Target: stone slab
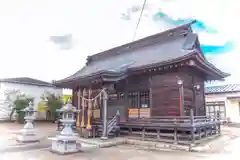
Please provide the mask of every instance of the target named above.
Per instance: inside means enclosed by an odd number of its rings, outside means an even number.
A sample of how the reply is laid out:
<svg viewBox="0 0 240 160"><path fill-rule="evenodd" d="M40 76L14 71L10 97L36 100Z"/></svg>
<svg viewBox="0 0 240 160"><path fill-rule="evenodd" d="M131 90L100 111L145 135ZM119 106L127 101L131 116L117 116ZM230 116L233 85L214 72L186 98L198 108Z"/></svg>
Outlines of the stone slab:
<svg viewBox="0 0 240 160"><path fill-rule="evenodd" d="M81 145L82 144L78 144L75 142L70 144L68 143L59 143L59 142L54 140L53 142L52 140L52 145L51 150L53 153L62 154L60 155L71 154L76 153L80 151Z"/></svg>
<svg viewBox="0 0 240 160"><path fill-rule="evenodd" d="M43 142L38 142L26 144L21 144L9 146L4 147L0 148L0 153L7 152L15 152L19 151L32 150L36 149L49 148L51 146L50 142L45 141Z"/></svg>
<svg viewBox="0 0 240 160"><path fill-rule="evenodd" d="M16 138L17 142L24 143L31 143L40 141L40 138L38 136L34 135L17 135L17 140Z"/></svg>

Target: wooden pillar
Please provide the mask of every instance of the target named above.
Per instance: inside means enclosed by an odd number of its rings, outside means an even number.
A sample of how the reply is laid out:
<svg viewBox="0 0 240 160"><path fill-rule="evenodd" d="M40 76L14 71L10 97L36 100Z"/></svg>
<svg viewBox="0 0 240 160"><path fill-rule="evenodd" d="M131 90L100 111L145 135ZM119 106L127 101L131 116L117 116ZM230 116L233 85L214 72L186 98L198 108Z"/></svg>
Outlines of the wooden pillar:
<svg viewBox="0 0 240 160"><path fill-rule="evenodd" d="M129 96L128 85L128 80L127 79L125 80L126 84L125 82L124 96L125 108L126 106L125 111L126 109L126 115L125 116L127 121L129 117L129 98L128 100Z"/></svg>
<svg viewBox="0 0 240 160"><path fill-rule="evenodd" d="M87 129L91 129L92 128L91 124L92 112L92 100L90 100L91 98L92 91L93 90L89 89L88 94L88 104L87 119Z"/></svg>
<svg viewBox="0 0 240 160"><path fill-rule="evenodd" d="M137 95L137 100L138 114L138 120L140 117L140 92L138 90Z"/></svg>
<svg viewBox="0 0 240 160"><path fill-rule="evenodd" d="M197 113L198 107L196 105L196 96L195 83L196 79L195 81L195 77L196 76L192 75L192 94L193 98L192 107L194 110L194 115L199 115Z"/></svg>
<svg viewBox="0 0 240 160"><path fill-rule="evenodd" d="M74 107L75 103L75 89L73 89L72 92L72 104ZM69 98L68 98L66 102L67 105L67 102Z"/></svg>
<svg viewBox="0 0 240 160"><path fill-rule="evenodd" d="M108 139L107 130L108 125L107 127L108 124L107 117L108 117L107 112L107 102L108 96L106 91L104 89L103 94L103 113L104 111L103 116L103 134L101 138L101 139L105 140L103 139Z"/></svg>
<svg viewBox="0 0 240 160"><path fill-rule="evenodd" d="M195 144L195 129L194 118L194 114L193 109L190 109L190 116L191 130L191 139L192 143L191 141L192 145Z"/></svg>
<svg viewBox="0 0 240 160"><path fill-rule="evenodd" d="M184 109L185 111L184 106L184 89L183 84L178 84L180 85L179 88L179 97L180 103L179 101L180 105L180 109L179 107L180 112L180 116L184 116Z"/></svg>
<svg viewBox="0 0 240 160"><path fill-rule="evenodd" d="M77 98L77 109L80 110L81 108L80 109L81 103L81 92L80 88L78 88L78 92L76 93L78 93ZM80 115L81 117L80 113L82 112L77 112L77 119L76 126L79 127L80 127L81 123L80 125L81 122L80 121Z"/></svg>
<svg viewBox="0 0 240 160"><path fill-rule="evenodd" d="M81 112L82 114L81 123L81 127L84 128L85 126L85 120L84 122L85 116L84 117L85 113L85 102L84 98L85 94L85 89L83 89L82 100L82 108Z"/></svg>
<svg viewBox="0 0 240 160"><path fill-rule="evenodd" d="M150 118L152 115L152 77L149 77L149 103L150 107L149 105L150 111L149 110L150 113Z"/></svg>

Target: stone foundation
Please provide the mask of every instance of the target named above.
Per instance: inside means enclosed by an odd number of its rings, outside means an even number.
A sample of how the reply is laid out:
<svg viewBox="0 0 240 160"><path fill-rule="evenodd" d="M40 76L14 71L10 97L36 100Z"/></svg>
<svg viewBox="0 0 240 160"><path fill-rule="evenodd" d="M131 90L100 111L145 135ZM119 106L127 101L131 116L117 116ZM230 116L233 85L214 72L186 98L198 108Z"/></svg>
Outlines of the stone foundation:
<svg viewBox="0 0 240 160"><path fill-rule="evenodd" d="M78 147L82 147L78 144L77 144L75 140L66 140L68 141L59 140L56 138L51 138L52 142L52 146L51 151L58 154L66 154L75 153L80 151L80 148Z"/></svg>
<svg viewBox="0 0 240 160"><path fill-rule="evenodd" d="M38 142L39 140L39 138L35 135L37 134L32 134L28 135L17 135L17 140L16 138L17 142L24 143L29 143Z"/></svg>

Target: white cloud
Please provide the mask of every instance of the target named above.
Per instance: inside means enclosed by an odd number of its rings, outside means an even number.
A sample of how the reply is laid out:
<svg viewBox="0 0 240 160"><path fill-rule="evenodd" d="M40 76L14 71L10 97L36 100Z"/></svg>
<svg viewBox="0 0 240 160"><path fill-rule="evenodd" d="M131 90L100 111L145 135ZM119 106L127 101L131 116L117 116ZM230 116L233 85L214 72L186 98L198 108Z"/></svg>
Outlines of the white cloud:
<svg viewBox="0 0 240 160"><path fill-rule="evenodd" d="M52 79L59 79L69 75L79 69L84 65L87 56L102 50L131 41L136 24L138 15L137 13L132 21L125 21L120 18L122 12L133 4L137 4L141 5L143 1L135 0L104 0L100 1L92 0L85 1L73 0L24 0L18 1L14 0L0 1L0 53L1 57L0 70L0 77L7 77L28 76L50 81ZM153 4L151 10L145 11L151 14L157 10L157 6L164 6L166 11L177 16L193 16L208 22L211 25L217 28L223 33L224 37L232 37L237 40L239 36L235 36L238 26L235 22L236 10L234 3L229 4L227 0L219 1L213 0L209 1L203 0L197 0L193 1L187 0L171 7L171 3L167 4L170 1L148 0L148 4ZM158 32L170 26L162 22L154 23L150 17L145 17L142 21L139 27L137 38ZM72 49L62 51L56 46L49 41L49 36L72 34L74 47ZM235 51L235 54L240 52Z"/></svg>

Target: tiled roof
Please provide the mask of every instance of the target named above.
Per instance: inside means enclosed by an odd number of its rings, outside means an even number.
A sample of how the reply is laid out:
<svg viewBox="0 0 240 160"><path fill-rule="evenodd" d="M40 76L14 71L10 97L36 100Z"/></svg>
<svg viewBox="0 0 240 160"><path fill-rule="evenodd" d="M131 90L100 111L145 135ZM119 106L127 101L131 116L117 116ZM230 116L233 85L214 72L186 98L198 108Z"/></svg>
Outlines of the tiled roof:
<svg viewBox="0 0 240 160"><path fill-rule="evenodd" d="M55 86L51 83L35 79L27 77L18 77L16 78L10 78L0 79L0 82L14 83L23 84L31 85L44 86L53 87Z"/></svg>
<svg viewBox="0 0 240 160"><path fill-rule="evenodd" d="M192 52L194 43L197 39L197 35L187 31L191 24L187 24L182 26L145 38L139 40L128 44L105 51L94 55L89 57L88 60L87 65L77 72L71 76L63 80L69 80L77 78L81 78L95 74L102 73L121 74L125 72L129 69L136 68L153 64L159 63L166 62L180 58L185 56ZM187 36L183 35L182 30L185 30L185 33L189 32Z"/></svg>
<svg viewBox="0 0 240 160"><path fill-rule="evenodd" d="M240 91L240 84L229 84L227 85L213 86L205 87L205 93L209 94L212 93L218 93L231 92L235 92Z"/></svg>
<svg viewBox="0 0 240 160"><path fill-rule="evenodd" d="M78 71L74 74L64 79L60 80L56 82L57 85L63 83L76 80L82 79L93 76L102 75L106 75L110 77L114 77L123 78L131 71L140 69L139 70L155 65L159 66L183 60L188 58L194 54L196 54L199 48L197 48L198 36L192 32L190 28L192 23L189 23L151 36L108 50L88 57L86 65L82 69ZM211 69L221 78L228 76L228 75L215 68L214 66L207 62L205 62L210 69Z"/></svg>

